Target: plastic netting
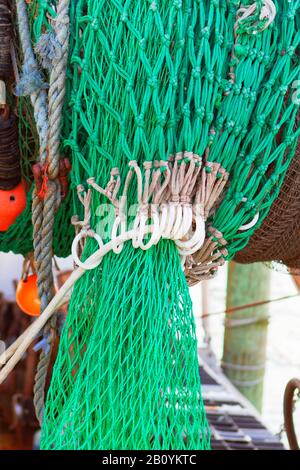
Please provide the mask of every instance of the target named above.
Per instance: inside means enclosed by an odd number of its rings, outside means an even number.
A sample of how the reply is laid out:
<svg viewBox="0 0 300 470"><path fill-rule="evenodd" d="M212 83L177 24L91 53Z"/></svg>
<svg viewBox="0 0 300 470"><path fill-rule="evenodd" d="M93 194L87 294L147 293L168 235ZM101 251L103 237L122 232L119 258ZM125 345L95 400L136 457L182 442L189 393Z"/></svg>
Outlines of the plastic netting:
<svg viewBox="0 0 300 470"><path fill-rule="evenodd" d="M209 449L209 433L201 397L195 328L188 288L175 245L171 242L162 241L146 253L125 244L122 253L105 257L100 268L86 274L75 286L48 395L42 431L41 444L43 449ZM66 126L68 138L64 145L72 150L72 178L77 185L93 175L102 186L107 183L112 167L118 167L123 182L131 159L141 164L146 161L166 160L170 154L195 147L196 127L190 132L194 118L183 107L191 72L185 38L191 25L190 12L193 8L194 24L200 21L197 5L193 1L152 3L141 1L125 2L96 2L80 0L72 4L70 14L74 29L71 36L70 111ZM93 194L93 228L97 223L97 204L105 199ZM128 203L136 202L137 186L133 184ZM96 248L90 241L85 251L85 257ZM200 12L204 22L209 11Z"/></svg>
<svg viewBox="0 0 300 470"><path fill-rule="evenodd" d="M42 449L197 449L209 447L209 433L203 411L197 357L197 344L191 302L177 254L171 242L164 242L158 247L143 253L135 251L127 244L122 255L109 255L103 266L93 273L88 273L76 285L61 339L60 348L47 398L47 408L42 431ZM93 252L95 246L86 252Z"/></svg>
<svg viewBox="0 0 300 470"><path fill-rule="evenodd" d="M192 257L187 273L192 283L197 282L205 275L209 266L210 277L216 274L218 267L224 259L230 260L247 245L251 236L260 226L278 196L288 168L293 158L300 130L295 124L299 105L297 95L299 68L299 1L273 2L276 9L276 15L270 24L261 24L268 19L261 19L261 13L271 2L247 2L251 8L247 10L246 3L236 11L235 35L232 47L231 58L228 63L227 79L223 80L223 96L214 114L214 118L210 132L211 138L207 154L208 162L219 162L229 173L229 185L215 213L209 218L207 226L207 238L202 249ZM282 138L278 145L278 134Z"/></svg>
<svg viewBox="0 0 300 470"><path fill-rule="evenodd" d="M178 113L178 108L173 110L173 117L168 116L168 143L178 135L178 124L183 126L179 148L186 142L202 155L206 152L208 161L221 163L226 170L231 172L233 182L220 208L208 224L222 233L227 243L228 254L225 258L230 259L241 249L245 247L256 229L260 226L277 196L286 171L293 156L299 131L292 132L297 107L292 100L293 92L288 100L283 100L299 74L299 34L298 1L274 2L277 10L276 19L263 31L265 19L261 20L260 15L266 2L243 1L243 8L255 4L256 8L251 16L236 22L241 2L198 2L198 10L194 9L185 43L187 47L181 73L187 75L192 72L192 79L189 84L189 94L179 93L178 105L183 109L182 119ZM51 29L51 18L55 17L56 0L41 2L34 0L28 3L34 42L38 41L41 34ZM259 219L249 230L238 231L240 227L252 220L259 212ZM277 147L275 135L282 130L285 137L281 145ZM33 155L22 159L23 170L28 174L28 163ZM65 114L65 131L70 131L70 114ZM148 118L141 112L138 118L141 122L141 129ZM88 137L82 125L77 131L81 138ZM166 114L162 108L160 114L161 122L166 121ZM30 113L21 125L27 127L30 120ZM157 130L157 138L163 154L162 140ZM76 1L73 8L86 8ZM94 28L96 32L98 19L96 14ZM30 135L26 132L26 141L30 142ZM77 171L76 182L82 179ZM74 94L74 90L69 90L69 97ZM122 1L119 5L120 12L123 7ZM96 140L103 143L98 134ZM24 150L28 145L23 141ZM72 213L71 206L66 212ZM69 80L67 86L75 82ZM155 82L157 76L152 74ZM128 78L123 77L124 84ZM64 227L68 231L69 224ZM212 236L208 230L208 237Z"/></svg>
<svg viewBox="0 0 300 470"><path fill-rule="evenodd" d="M299 202L300 190L300 148L298 144L295 156L290 164L279 195L275 200L268 215L258 230L253 235L250 240L248 245L236 255L235 260L242 263L277 261L283 263L293 271L299 272L300 268L300 248L299 244L300 216L300 206Z"/></svg>
<svg viewBox="0 0 300 470"><path fill-rule="evenodd" d="M265 218L278 195L287 170L293 158L300 129L294 128L300 100L295 100L295 81L299 75L299 1L281 1L275 3L277 12L274 22L262 32L249 35L249 21L252 26L255 18L239 21L230 65L230 79L225 82L224 96L214 119L208 161L218 161L230 174L230 185L217 211L210 221L211 226L222 234L227 243L226 247L228 251L227 259L231 259L236 253L247 245L249 239ZM259 4L263 6L265 2L256 2L256 19L260 13ZM279 145L276 137L279 132L283 136Z"/></svg>

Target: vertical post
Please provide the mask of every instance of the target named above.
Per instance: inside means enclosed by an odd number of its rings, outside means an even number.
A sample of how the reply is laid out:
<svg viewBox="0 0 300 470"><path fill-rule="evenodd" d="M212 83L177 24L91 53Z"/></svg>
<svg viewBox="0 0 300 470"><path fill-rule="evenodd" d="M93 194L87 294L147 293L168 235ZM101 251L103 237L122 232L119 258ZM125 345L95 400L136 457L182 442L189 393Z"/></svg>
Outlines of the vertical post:
<svg viewBox="0 0 300 470"><path fill-rule="evenodd" d="M211 340L210 329L210 325L208 311L208 283L205 279L201 284L202 292L202 325L204 333L204 344L208 347L210 346Z"/></svg>
<svg viewBox="0 0 300 470"><path fill-rule="evenodd" d="M268 305L263 305L240 310L226 314L225 324L224 345L222 366L226 375L232 382L260 412L262 407L264 377L265 373L266 351L268 324ZM271 271L265 265L258 263L247 265L240 265L232 261L229 265L226 308L228 309L269 299Z"/></svg>

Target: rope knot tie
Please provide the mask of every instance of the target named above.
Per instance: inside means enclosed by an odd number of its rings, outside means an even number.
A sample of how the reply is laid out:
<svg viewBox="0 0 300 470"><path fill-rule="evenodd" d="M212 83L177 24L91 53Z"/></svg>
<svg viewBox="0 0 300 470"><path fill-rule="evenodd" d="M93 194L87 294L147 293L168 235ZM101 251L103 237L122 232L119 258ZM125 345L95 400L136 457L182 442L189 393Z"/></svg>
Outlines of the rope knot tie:
<svg viewBox="0 0 300 470"><path fill-rule="evenodd" d="M205 240L205 221L215 203L219 198L228 178L228 173L217 163L211 163L203 162L201 157L191 152L180 152L169 157L168 161L146 161L141 166L134 160L129 162L129 168L125 181L122 194L119 195L121 184L119 172L117 168L112 169L111 176L106 189L101 188L95 181L93 176L86 181L91 188L86 195L82 186L78 187L78 195L85 208L85 217L83 222L76 221L77 227L81 227L82 232L75 237L72 249L74 260L78 264L77 244L84 238L91 236L96 239L100 247L102 239L89 228L90 216L91 190L95 190L109 199L115 208L115 217L110 236L111 249L116 253L121 253L125 241L131 239L133 247L147 250L158 243L160 239L168 239L173 240L183 261L189 256L197 252L202 246ZM132 230L128 230L128 218L124 211L129 188L132 183L136 185L138 207L134 217ZM85 265L79 259L79 267Z"/></svg>
<svg viewBox="0 0 300 470"><path fill-rule="evenodd" d="M246 33L255 35L261 33L265 30L274 22L277 12L275 4L272 0L264 0L261 2L255 2L248 6L241 6L237 12L237 20L235 24L235 31L236 37L242 33ZM259 3L263 4L259 10Z"/></svg>
<svg viewBox="0 0 300 470"><path fill-rule="evenodd" d="M62 46L58 40L56 34L52 31L50 31L41 35L35 47L35 51L39 57L42 67L50 72L52 71L54 61L59 61L62 56Z"/></svg>

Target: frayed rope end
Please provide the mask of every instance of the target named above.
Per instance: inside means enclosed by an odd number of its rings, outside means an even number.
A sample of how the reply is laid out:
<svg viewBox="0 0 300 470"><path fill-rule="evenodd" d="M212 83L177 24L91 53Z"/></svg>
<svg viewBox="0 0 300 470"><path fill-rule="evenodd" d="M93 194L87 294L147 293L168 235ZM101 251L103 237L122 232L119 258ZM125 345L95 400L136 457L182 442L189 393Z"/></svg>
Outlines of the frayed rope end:
<svg viewBox="0 0 300 470"><path fill-rule="evenodd" d="M29 96L39 90L48 88L48 85L44 82L41 74L38 69L34 68L29 69L25 66L23 70L23 75L18 82L16 86L15 92L16 96Z"/></svg>
<svg viewBox="0 0 300 470"><path fill-rule="evenodd" d="M41 35L35 47L35 52L39 57L42 67L50 72L52 69L54 60L60 60L62 53L61 49L61 45L57 39L55 33L51 31Z"/></svg>

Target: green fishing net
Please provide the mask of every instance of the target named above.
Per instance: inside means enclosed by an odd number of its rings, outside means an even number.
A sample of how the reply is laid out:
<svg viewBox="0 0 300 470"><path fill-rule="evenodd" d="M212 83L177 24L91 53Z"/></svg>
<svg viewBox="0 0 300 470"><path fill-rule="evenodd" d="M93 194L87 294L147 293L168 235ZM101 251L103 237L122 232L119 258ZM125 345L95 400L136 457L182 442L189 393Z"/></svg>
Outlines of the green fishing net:
<svg viewBox="0 0 300 470"><path fill-rule="evenodd" d="M176 247L171 241L162 241L146 253L126 244L119 255L111 254L104 258L100 267L88 273L75 285L48 394L42 430L41 445L43 449L209 449L209 432L201 396L194 318L188 289ZM198 152L199 142L193 114L183 106L188 95L194 96L194 89L187 90L192 68L186 41L189 29L197 30L200 21L209 21L213 29L215 14L219 19L224 6L209 8L202 13L194 1L176 2L98 2L80 0L72 4L70 13L73 27L70 43L72 80L68 113L72 116L64 145L72 150L72 178L78 185L93 175L101 186L106 184L112 168L118 166L123 184L131 159L141 164L146 161L167 161L169 155L186 150ZM97 223L97 206L104 198L96 193L93 197L93 228ZM89 240L84 253L85 258L96 249L94 242ZM132 186L128 202L136 203L137 185ZM225 58L227 50L220 47L218 58ZM198 54L199 43L192 54Z"/></svg>
<svg viewBox="0 0 300 470"><path fill-rule="evenodd" d="M219 265L244 247L265 218L278 194L293 156L300 130L294 128L299 103L293 94L299 74L300 0L264 1L213 0L115 0L111 1L73 0L70 6L70 54L67 75L67 93L63 116L62 149L72 162L71 184L68 211L62 210L57 239L63 244L71 210L82 218L83 208L77 197L77 187L93 177L101 187L105 187L114 168L119 168L121 189L123 189L129 163L135 161L140 165L145 182L144 162L167 164L170 155L196 155L201 169L200 185L204 188L203 210L206 218L206 238L203 248L186 260L186 275L193 281L214 275ZM135 250L128 241L119 255L108 254L97 269L87 272L75 285L46 403L41 442L44 449L209 449L209 434L200 391L194 322L188 290L175 243L163 240L147 251ZM29 6L34 42L38 41L42 34L51 31L51 18L55 18L56 0L39 1L34 0ZM96 230L99 226L99 205L107 202L106 198L93 191L91 226ZM84 251L83 260L96 250L98 246L89 238ZM129 204L137 203L137 185L132 183L129 192ZM188 165L188 158L179 161ZM215 190L222 187L221 195Z"/></svg>
<svg viewBox="0 0 300 470"><path fill-rule="evenodd" d="M235 43L230 63L230 78L225 84L224 97L215 116L208 160L220 162L230 174L230 185L220 206L210 221L210 225L223 234L228 252L226 258L231 259L240 250L247 245L252 234L262 223L278 195L287 170L295 153L296 146L300 131L295 125L299 104L297 97L298 79L300 72L299 49L300 32L299 27L299 1L282 0L274 3L277 11L274 21L263 32L249 35L249 28L255 24L255 31L260 31L259 18L261 10L266 2L256 2L256 10L253 16L240 21L236 31ZM255 2L243 2L244 6ZM278 137L279 133L281 137L280 143Z"/></svg>
<svg viewBox="0 0 300 470"><path fill-rule="evenodd" d="M200 381L197 358L197 344L191 302L178 256L171 242L163 242L154 249L144 252L134 250L130 245L126 245L121 255L108 255L102 266L92 273L88 273L76 284L60 343L60 348L47 398L47 406L42 431L42 449L200 449L209 447L209 434L200 393ZM96 247L92 244L86 249L86 254L92 253Z"/></svg>

